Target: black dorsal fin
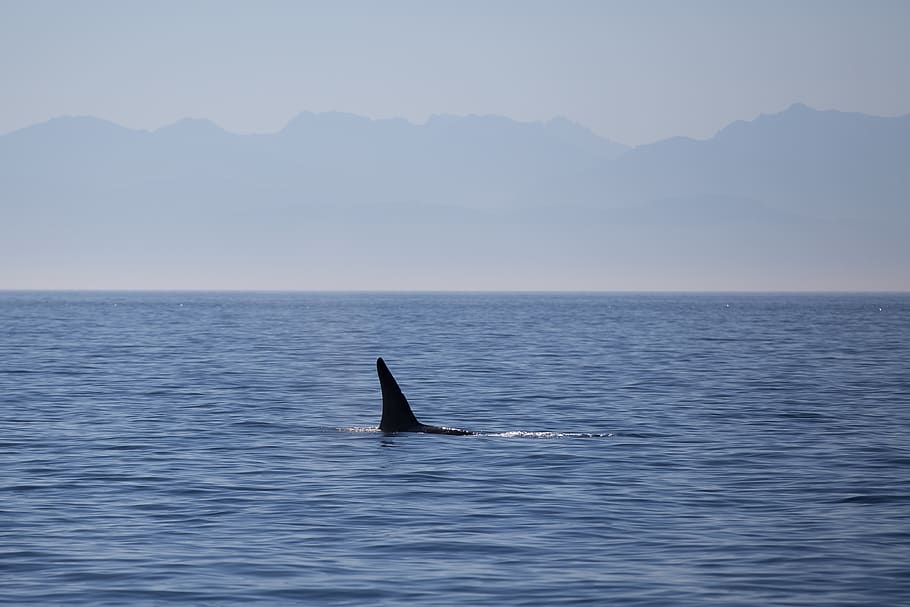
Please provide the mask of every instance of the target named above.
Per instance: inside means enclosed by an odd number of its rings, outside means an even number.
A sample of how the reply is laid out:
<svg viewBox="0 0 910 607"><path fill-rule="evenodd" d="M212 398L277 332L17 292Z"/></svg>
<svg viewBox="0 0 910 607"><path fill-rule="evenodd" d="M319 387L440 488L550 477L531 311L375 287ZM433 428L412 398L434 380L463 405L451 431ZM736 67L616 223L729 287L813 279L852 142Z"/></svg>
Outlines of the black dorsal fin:
<svg viewBox="0 0 910 607"><path fill-rule="evenodd" d="M377 358L377 370L381 386L382 396L382 416L379 429L386 432L392 432L413 431L421 427L420 422L416 419L406 398L382 358Z"/></svg>

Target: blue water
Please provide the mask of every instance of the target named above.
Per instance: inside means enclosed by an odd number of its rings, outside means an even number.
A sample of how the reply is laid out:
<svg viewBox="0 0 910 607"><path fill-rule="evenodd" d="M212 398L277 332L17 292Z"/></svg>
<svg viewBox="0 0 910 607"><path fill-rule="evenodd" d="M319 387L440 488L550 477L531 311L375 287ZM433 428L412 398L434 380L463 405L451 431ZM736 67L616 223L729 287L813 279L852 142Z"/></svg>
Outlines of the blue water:
<svg viewBox="0 0 910 607"><path fill-rule="evenodd" d="M0 604L267 605L295 604L358 605L896 605L910 600L910 295L743 295L0 293ZM422 421L487 432L475 437L374 432L381 411L375 357L384 356Z"/></svg>

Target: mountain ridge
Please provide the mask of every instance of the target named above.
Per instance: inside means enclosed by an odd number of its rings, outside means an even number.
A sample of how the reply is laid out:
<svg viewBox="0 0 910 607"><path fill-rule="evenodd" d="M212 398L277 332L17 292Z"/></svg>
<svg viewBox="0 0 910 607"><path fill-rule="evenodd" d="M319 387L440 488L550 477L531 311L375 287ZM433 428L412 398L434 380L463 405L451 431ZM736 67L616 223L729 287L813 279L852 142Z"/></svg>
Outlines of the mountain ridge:
<svg viewBox="0 0 910 607"><path fill-rule="evenodd" d="M498 116L432 117L422 124L337 113L302 112L275 134L232 134L206 119L184 119L152 131L134 130L94 117L57 118L0 137L0 256L19 261L0 268L0 286L28 285L41 276L74 285L128 283L134 270L164 277L195 271L186 284L212 285L214 275L234 289L243 286L230 281L271 268L275 289L314 285L367 288L379 271L376 255L396 263L402 276L452 276L459 284L548 289L553 284L582 288L703 287L826 288L847 284L910 289L910 248L904 235L910 225L910 116L891 118L815 109L796 103L783 111L729 124L708 139L673 138L632 148L617 145L566 119L525 123ZM714 283L697 277L717 274ZM419 289L430 279L414 279ZM233 262L237 273L222 269Z"/></svg>

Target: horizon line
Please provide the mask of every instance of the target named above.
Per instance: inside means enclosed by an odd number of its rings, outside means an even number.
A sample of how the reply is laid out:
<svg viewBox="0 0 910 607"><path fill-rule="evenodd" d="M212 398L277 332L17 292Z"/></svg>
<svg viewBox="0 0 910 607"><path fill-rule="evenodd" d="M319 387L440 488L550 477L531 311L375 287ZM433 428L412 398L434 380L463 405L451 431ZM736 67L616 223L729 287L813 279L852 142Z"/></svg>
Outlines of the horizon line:
<svg viewBox="0 0 910 607"><path fill-rule="evenodd" d="M770 289L764 290L742 289L614 289L419 289L293 289L171 288L0 288L0 294L17 293L146 293L229 294L618 294L677 294L706 295L717 294L742 295L781 294L831 295L876 294L887 295L910 294L910 289L863 290L833 289L800 290L786 289Z"/></svg>

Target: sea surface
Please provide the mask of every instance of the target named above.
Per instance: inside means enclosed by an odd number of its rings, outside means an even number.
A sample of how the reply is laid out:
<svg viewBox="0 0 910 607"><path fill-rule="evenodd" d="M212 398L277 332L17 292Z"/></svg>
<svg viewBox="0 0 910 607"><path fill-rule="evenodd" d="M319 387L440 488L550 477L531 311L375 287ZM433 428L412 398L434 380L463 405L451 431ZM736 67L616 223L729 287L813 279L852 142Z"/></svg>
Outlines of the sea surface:
<svg viewBox="0 0 910 607"><path fill-rule="evenodd" d="M910 605L910 302L909 294L668 294L218 293L0 292L0 604L7 605L632 605ZM377 432L381 401L374 362L379 355L388 363L422 422L480 431L471 437Z"/></svg>

